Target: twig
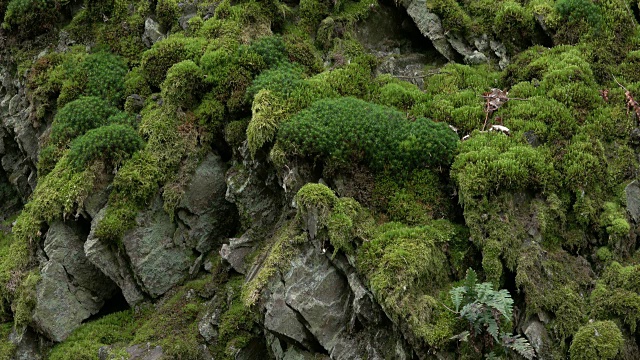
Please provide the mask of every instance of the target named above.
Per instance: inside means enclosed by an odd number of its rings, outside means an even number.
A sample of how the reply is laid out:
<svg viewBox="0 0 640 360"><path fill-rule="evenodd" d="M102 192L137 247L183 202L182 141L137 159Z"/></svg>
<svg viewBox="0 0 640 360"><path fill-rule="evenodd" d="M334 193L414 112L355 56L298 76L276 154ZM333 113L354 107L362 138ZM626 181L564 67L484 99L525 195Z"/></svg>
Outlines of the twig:
<svg viewBox="0 0 640 360"><path fill-rule="evenodd" d="M512 98L508 97L507 100L513 100L528 101L532 99L524 98ZM478 95L478 97L487 98L493 98L492 96Z"/></svg>
<svg viewBox="0 0 640 360"><path fill-rule="evenodd" d="M612 73L611 75L614 80L620 87L626 91L627 91L629 90L625 87L619 82L618 81L616 78Z"/></svg>

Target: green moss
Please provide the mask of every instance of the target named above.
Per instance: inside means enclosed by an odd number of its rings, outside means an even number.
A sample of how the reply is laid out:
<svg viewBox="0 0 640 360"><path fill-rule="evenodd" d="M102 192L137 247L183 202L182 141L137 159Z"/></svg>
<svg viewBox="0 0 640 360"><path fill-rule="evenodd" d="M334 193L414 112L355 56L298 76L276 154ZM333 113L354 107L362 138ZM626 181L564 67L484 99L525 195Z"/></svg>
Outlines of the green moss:
<svg viewBox="0 0 640 360"><path fill-rule="evenodd" d="M471 28L472 24L471 19L456 0L431 0L427 2L427 7L432 11L439 16L446 31L451 31L464 34Z"/></svg>
<svg viewBox="0 0 640 360"><path fill-rule="evenodd" d="M376 230L377 234L357 250L357 269L364 274L371 289L378 301L395 322L406 322L413 333L432 347L442 347L456 332L456 324L455 315L444 308L440 302L446 302L445 297L437 295L439 291L448 281L449 269L443 247L456 236L456 228L446 221L442 221L437 224L418 227L410 227L396 223L387 223Z"/></svg>
<svg viewBox="0 0 640 360"><path fill-rule="evenodd" d="M570 348L571 360L602 359L614 359L621 349L624 341L622 333L616 324L612 321L598 321L583 326L575 335Z"/></svg>
<svg viewBox="0 0 640 360"><path fill-rule="evenodd" d="M16 292L16 296L15 300L12 304L12 308L14 316L14 323L16 328L25 328L32 320L32 314L36 304L36 286L41 278L38 270L32 270L25 276Z"/></svg>
<svg viewBox="0 0 640 360"><path fill-rule="evenodd" d="M77 169L82 169L89 163L98 159L105 161L107 163L116 164L122 161L136 151L140 150L144 146L144 142L133 128L127 125L113 124L90 130L85 134L77 138L71 143L69 153L69 159L71 166Z"/></svg>
<svg viewBox="0 0 640 360"><path fill-rule="evenodd" d="M12 331L13 327L13 323L2 323L0 326L0 359L5 360L9 360L13 358L16 352L16 346L9 340L9 336Z"/></svg>
<svg viewBox="0 0 640 360"><path fill-rule="evenodd" d="M174 25L177 25L177 21L181 11L177 0L158 0L156 7L156 14L158 21L164 32L171 30Z"/></svg>
<svg viewBox="0 0 640 360"><path fill-rule="evenodd" d="M523 144L515 138L505 136L499 133L491 133L487 134L475 133L469 140L462 143L459 150L460 154L456 158L451 170L452 178L458 183L460 201L464 204L476 197L481 197L494 192L512 189L522 190L527 188L538 189L549 189L554 185L558 175L550 158L550 154L541 148L534 148Z"/></svg>
<svg viewBox="0 0 640 360"><path fill-rule="evenodd" d="M198 61L206 48L207 40L203 38L189 38L179 35L174 35L166 39L155 43L152 48L148 50L142 55L141 64L142 73L150 86L157 88L161 85L164 80L168 70L175 64L185 60Z"/></svg>
<svg viewBox="0 0 640 360"><path fill-rule="evenodd" d="M540 248L536 246L531 246L521 253L519 258L516 279L516 284L524 290L527 312L532 313L544 311L554 314L554 318L548 328L557 340L563 340L572 336L586 319L585 309L587 304L584 294L587 287L591 285L592 281L590 273L592 271L577 259L560 250L550 253L546 253Z"/></svg>
<svg viewBox="0 0 640 360"><path fill-rule="evenodd" d="M525 48L533 37L534 33L535 20L532 13L528 11L516 1L504 1L497 12L495 18L493 26L494 33L499 36L507 48L513 52L517 50Z"/></svg>
<svg viewBox="0 0 640 360"><path fill-rule="evenodd" d="M165 80L162 85L162 96L167 105L177 107L182 107L187 109L192 107L198 102L198 98L204 85L204 73L192 60L186 60L172 66L167 72Z"/></svg>
<svg viewBox="0 0 640 360"><path fill-rule="evenodd" d="M318 157L339 166L355 162L363 162L376 170L382 170L386 168L408 171L419 166L434 166L445 165L451 160L458 141L457 136L444 123L434 123L423 118L409 123L403 114L393 109L351 98L342 98L335 100L322 100L315 103L309 108L302 111L280 126L278 138L286 152L311 157Z"/></svg>
<svg viewBox="0 0 640 360"><path fill-rule="evenodd" d="M591 315L597 319L609 319L613 317L617 317L635 333L640 319L637 312L640 311L640 296L638 292L640 285L638 278L640 267L636 266L624 266L614 261L609 264L602 275L591 295Z"/></svg>
<svg viewBox="0 0 640 360"><path fill-rule="evenodd" d="M224 134L225 140L228 144L234 147L240 146L245 139L246 141L246 133L248 122L245 120L237 120L231 122L225 126L224 130Z"/></svg>
<svg viewBox="0 0 640 360"><path fill-rule="evenodd" d="M94 96L90 97L83 97L69 103L62 108L56 115L53 122L50 136L51 140L54 144L62 144L76 137L85 133L89 130L99 127L106 124L109 117L118 113L118 109L111 105L103 99Z"/></svg>
<svg viewBox="0 0 640 360"><path fill-rule="evenodd" d="M323 18L330 14L329 13L332 6L330 2L322 0L300 0L299 12L300 16L302 25L311 29L315 29Z"/></svg>

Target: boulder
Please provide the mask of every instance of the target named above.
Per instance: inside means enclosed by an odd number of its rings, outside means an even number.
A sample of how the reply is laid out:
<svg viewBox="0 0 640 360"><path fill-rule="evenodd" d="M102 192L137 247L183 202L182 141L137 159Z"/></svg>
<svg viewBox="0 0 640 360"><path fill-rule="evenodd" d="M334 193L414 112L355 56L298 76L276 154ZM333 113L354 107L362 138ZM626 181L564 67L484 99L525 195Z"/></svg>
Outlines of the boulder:
<svg viewBox="0 0 640 360"><path fill-rule="evenodd" d="M86 236L77 225L72 223L54 222L50 227L44 243L44 251L48 259L40 268L41 280L36 287L37 301L33 315L34 325L49 338L58 342L63 340L85 320L99 311L106 300L113 296L116 291L116 285L101 272L86 258L83 247Z"/></svg>
<svg viewBox="0 0 640 360"><path fill-rule="evenodd" d="M246 274L250 265L250 264L245 263L245 259L255 248L256 243L251 239L247 233L245 233L239 238L233 238L229 239L229 244L223 244L223 245L219 253L222 258L229 263L234 270L241 274Z"/></svg>
<svg viewBox="0 0 640 360"><path fill-rule="evenodd" d="M84 245L84 250L87 258L119 287L128 304L132 306L145 299L144 294L138 286L124 253L119 251L115 251L112 244L95 236L95 228L102 219L107 209L106 206L92 219L91 230Z"/></svg>
<svg viewBox="0 0 640 360"><path fill-rule="evenodd" d="M150 47L158 41L162 40L165 36L160 30L160 24L154 20L149 16L145 21L145 29L143 34L142 39L144 43L147 47Z"/></svg>
<svg viewBox="0 0 640 360"><path fill-rule="evenodd" d="M95 237L93 229L104 215L105 208L92 221L92 230L84 247L88 257L121 288L126 301L132 305L142 300L146 294L154 298L158 297L193 274L200 270L204 255L235 230L236 212L231 204L224 199L226 188L224 174L226 169L224 164L218 156L209 153L196 169L176 210L177 215L173 220L164 210L162 197L158 194L152 201L149 208L139 213L136 219L136 227L126 232L122 239L123 255L112 246Z"/></svg>
<svg viewBox="0 0 640 360"><path fill-rule="evenodd" d="M625 187L625 194L627 207L627 211L635 223L640 223L640 183L636 180L634 180Z"/></svg>

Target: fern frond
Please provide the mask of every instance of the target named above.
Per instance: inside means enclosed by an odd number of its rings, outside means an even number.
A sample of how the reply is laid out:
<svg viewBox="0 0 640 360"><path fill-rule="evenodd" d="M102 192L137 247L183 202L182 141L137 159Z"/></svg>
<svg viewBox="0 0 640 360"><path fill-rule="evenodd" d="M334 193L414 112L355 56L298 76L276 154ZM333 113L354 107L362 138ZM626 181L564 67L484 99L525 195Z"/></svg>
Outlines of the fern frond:
<svg viewBox="0 0 640 360"><path fill-rule="evenodd" d="M504 347L512 350L516 352L528 360L532 360L536 357L535 351L528 341L524 338L519 335L502 334L502 343Z"/></svg>
<svg viewBox="0 0 640 360"><path fill-rule="evenodd" d="M453 303L455 307L455 312L459 312L460 307L464 298L464 296L467 292L467 290L465 287L461 286L462 287L457 287L450 290L450 295Z"/></svg>

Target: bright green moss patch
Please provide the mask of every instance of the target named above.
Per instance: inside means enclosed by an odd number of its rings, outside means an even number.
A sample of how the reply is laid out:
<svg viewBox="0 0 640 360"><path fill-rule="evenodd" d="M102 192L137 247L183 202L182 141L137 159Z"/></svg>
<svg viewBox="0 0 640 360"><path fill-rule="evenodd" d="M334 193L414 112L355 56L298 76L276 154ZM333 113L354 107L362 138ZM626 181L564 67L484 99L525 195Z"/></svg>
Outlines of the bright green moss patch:
<svg viewBox="0 0 640 360"><path fill-rule="evenodd" d="M309 108L302 111L280 126L278 138L286 152L311 157L317 157L343 166L352 162L362 162L377 170L388 168L409 170L419 166L434 166L445 165L449 163L457 146L458 138L445 124L432 122L422 118L412 122L407 121L403 114L393 109L351 98L343 98L334 100L322 100L315 103Z"/></svg>
<svg viewBox="0 0 640 360"><path fill-rule="evenodd" d="M41 278L38 270L32 270L25 276L17 290L15 296L15 300L12 304L12 309L14 316L14 323L16 327L20 329L26 327L31 322L33 309L35 308L36 302L36 287Z"/></svg>
<svg viewBox="0 0 640 360"><path fill-rule="evenodd" d="M460 201L464 204L476 197L485 196L494 192L508 190L537 189L543 189L554 186L558 175L550 158L550 154L543 149L532 147L499 133L492 133L486 134L476 133L467 141L460 144L460 153L456 158L452 168L452 176L458 184L460 193Z"/></svg>
<svg viewBox="0 0 640 360"><path fill-rule="evenodd" d="M162 85L162 96L165 102L171 106L181 106L185 108L190 108L196 104L203 88L204 74L202 70L191 60L186 60L172 66L167 72L166 78Z"/></svg>
<svg viewBox="0 0 640 360"><path fill-rule="evenodd" d="M575 335L570 348L570 355L571 360L604 359L614 359L621 349L624 341L622 333L616 324L612 321L598 321L583 326Z"/></svg>
<svg viewBox="0 0 640 360"><path fill-rule="evenodd" d="M638 277L640 270L640 266L624 266L614 261L608 265L591 294L591 299L592 307L591 312L594 317L598 319L608 319L614 316L619 317L635 334L640 318L639 314L640 308L640 295L637 294L640 289L640 284Z"/></svg>
<svg viewBox="0 0 640 360"><path fill-rule="evenodd" d="M70 164L77 169L81 169L91 162L100 159L108 163L117 163L143 147L143 141L135 130L129 126L116 124L99 127L89 131L76 139L71 143L69 153Z"/></svg>

